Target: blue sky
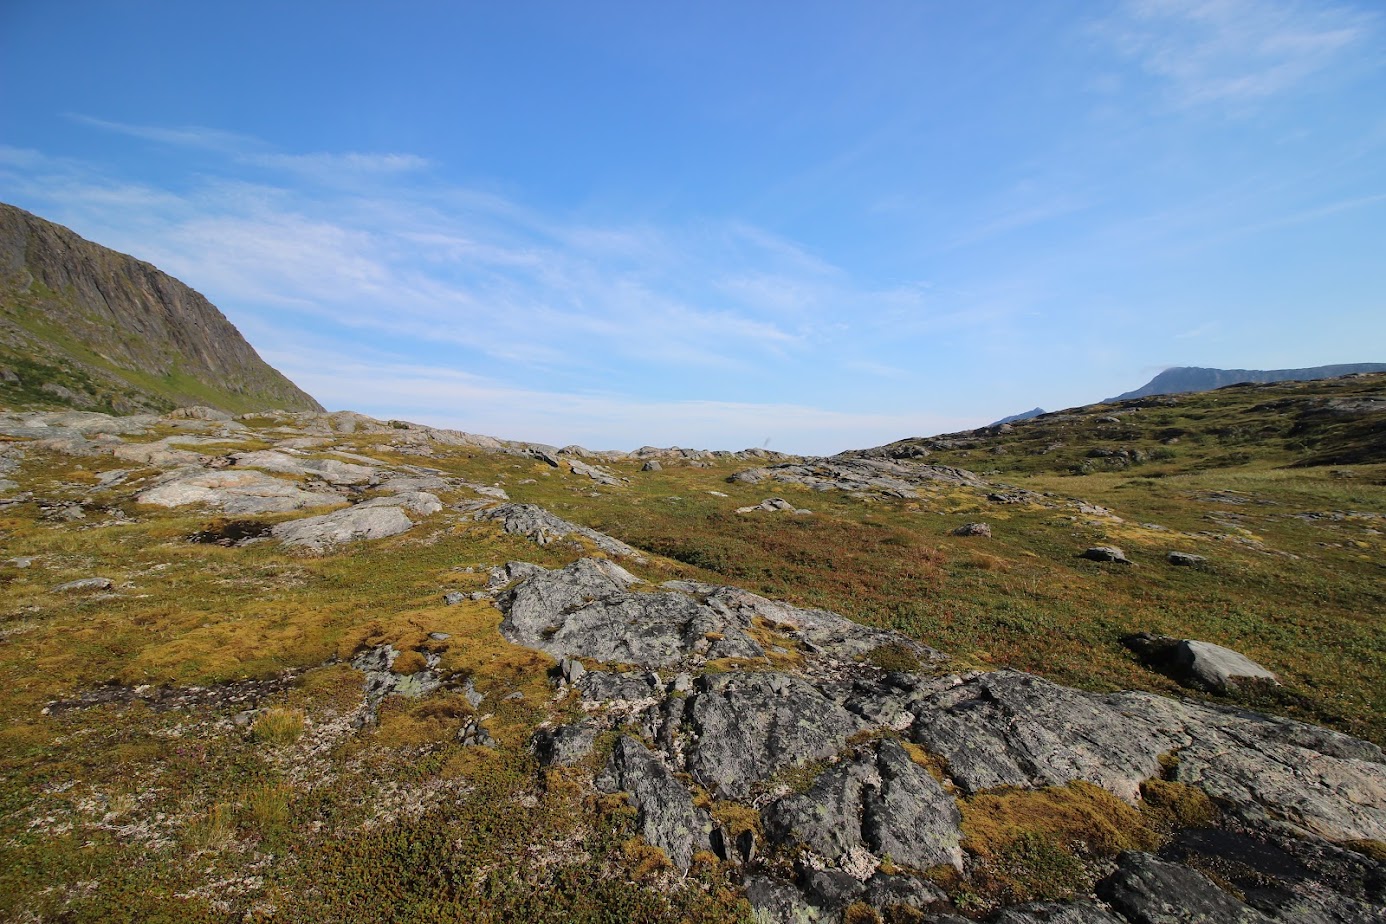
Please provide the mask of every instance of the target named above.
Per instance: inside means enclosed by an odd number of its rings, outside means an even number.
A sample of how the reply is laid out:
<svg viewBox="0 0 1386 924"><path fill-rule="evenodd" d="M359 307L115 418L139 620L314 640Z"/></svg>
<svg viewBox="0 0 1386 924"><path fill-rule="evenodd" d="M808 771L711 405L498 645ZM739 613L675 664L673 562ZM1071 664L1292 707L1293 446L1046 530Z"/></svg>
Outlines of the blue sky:
<svg viewBox="0 0 1386 924"><path fill-rule="evenodd" d="M209 296L268 360L328 405L519 439L617 449L650 444L823 453L973 426L1038 404L1054 410L1131 390L1168 365L1273 368L1386 360L1386 18L1378 3L1283 0L1165 0L813 3L186 3L8 0L0 5L0 198L156 264Z"/></svg>

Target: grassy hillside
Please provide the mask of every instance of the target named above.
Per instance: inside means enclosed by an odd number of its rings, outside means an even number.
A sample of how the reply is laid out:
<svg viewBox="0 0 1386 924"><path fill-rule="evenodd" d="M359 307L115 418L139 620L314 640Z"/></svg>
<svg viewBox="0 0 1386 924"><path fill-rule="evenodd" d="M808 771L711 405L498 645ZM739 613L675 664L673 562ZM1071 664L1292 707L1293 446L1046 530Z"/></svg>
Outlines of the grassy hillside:
<svg viewBox="0 0 1386 924"><path fill-rule="evenodd" d="M500 615L484 601L444 605L443 592L479 590L488 567L516 559L556 567L592 550L571 540L542 547L451 511L398 536L307 557L270 542L231 549L189 540L226 527L213 513L136 505L132 491L159 472L108 456L76 457L32 449L7 476L33 496L0 506L6 562L0 562L0 781L0 915L15 920L290 921L735 920L748 912L712 857L682 880L635 838L624 802L587 792L561 770L538 771L527 745L535 728L576 708L553 697L547 657L506 643L495 631ZM1325 382L1246 387L1049 414L1002 429L896 444L881 450L969 468L1012 487L981 489L939 484L908 500L727 480L750 464L730 460L644 472L638 460L605 464L629 483L607 487L535 458L439 446L425 459L380 435L338 436L334 445L394 465L418 465L506 492L653 553L632 571L653 582L681 577L723 582L899 630L954 656L949 669L1015 667L1082 688L1175 692L1305 718L1386 744L1386 455L1382 446L1386 375ZM1282 676L1284 686L1228 700L1187 691L1139 664L1117 639L1143 629L1214 642L1240 650ZM441 655L443 666L488 695L481 707L457 693L384 701L377 725L351 728L363 676L345 663L363 642ZM249 433L197 450L207 454L272 444L282 421L259 417ZM464 747L457 723L484 714L496 749ZM1135 566L1092 563L1076 555L1091 544L1119 544ZM98 574L115 582L110 593L54 593L61 582ZM734 512L776 494L813 513ZM1164 558L1171 549L1207 556L1205 568L1172 568ZM993 539L950 534L966 522L990 523ZM272 708L236 725L252 698ZM439 494L450 505L476 498L461 490ZM133 439L178 437L170 428Z"/></svg>
<svg viewBox="0 0 1386 924"><path fill-rule="evenodd" d="M11 206L0 204L0 403L14 407L48 408L73 407L117 413L161 411L197 403L235 413L274 408L321 410L319 404L263 361L221 312L198 293L149 264L82 239L71 231Z"/></svg>

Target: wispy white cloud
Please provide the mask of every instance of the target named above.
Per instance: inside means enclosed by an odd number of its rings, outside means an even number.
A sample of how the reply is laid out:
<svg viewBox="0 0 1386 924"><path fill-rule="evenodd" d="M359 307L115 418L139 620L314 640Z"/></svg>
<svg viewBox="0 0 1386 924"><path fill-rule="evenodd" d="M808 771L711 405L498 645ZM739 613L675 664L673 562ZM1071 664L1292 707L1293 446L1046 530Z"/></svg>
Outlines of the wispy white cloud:
<svg viewBox="0 0 1386 924"><path fill-rule="evenodd" d="M947 249L954 249L973 245L1017 231L1069 216L1088 206L1087 201L1072 194L1059 191L1045 192L1040 202L1035 200L1034 194L1027 195L984 218L975 226L960 231L949 244Z"/></svg>
<svg viewBox="0 0 1386 924"><path fill-rule="evenodd" d="M272 169L291 171L311 176L337 175L342 173L355 174L399 174L425 169L431 164L426 158L411 154L392 153L372 154L350 152L341 154L329 153L289 154L245 154L240 158L247 163Z"/></svg>
<svg viewBox="0 0 1386 924"><path fill-rule="evenodd" d="M1199 325L1193 328L1174 335L1175 339L1183 340L1198 339L1202 339L1210 335L1220 332L1222 325L1216 321L1210 321Z"/></svg>
<svg viewBox="0 0 1386 924"><path fill-rule="evenodd" d="M330 407L414 409L431 423L511 439L543 441L559 445L575 443L597 449L632 449L645 444L734 449L759 445L790 452L826 454L881 441L881 433L923 435L975 426L979 420L924 413L887 413L831 410L801 404L690 400L653 400L636 395L605 392L560 392L526 388L450 368L416 364L383 355L344 355L322 350L264 351L265 357ZM368 403L363 405L358 383L363 380L375 383Z"/></svg>
<svg viewBox="0 0 1386 924"><path fill-rule="evenodd" d="M1126 0L1116 12L1093 25L1097 35L1167 87L1171 100L1179 106L1255 102L1295 88L1357 48L1366 47L1368 36L1378 29L1379 17L1339 3L1308 3L1297 0Z"/></svg>
<svg viewBox="0 0 1386 924"><path fill-rule="evenodd" d="M222 158L164 182L134 182L89 164L21 149L0 149L0 189L95 240L146 259L200 289L262 344L334 343L334 362L306 368L293 350L284 358L285 371L326 402L394 414L443 414L463 429L529 438L611 444L619 432L632 445L655 439L723 448L775 438L781 448L822 452L939 429L925 412L851 412L857 382L887 378L902 385L918 373L900 358L903 336L995 324L994 318L926 297L915 285L870 286L793 241L737 220L660 227L640 222L600 224L575 216L543 213L495 194L446 184L411 155L289 155L237 134L192 128L165 131L83 118L82 123L160 144L199 148ZM349 362L367 344L409 356L409 369ZM304 183L303 171L333 172L332 183ZM447 370L466 367L486 376L484 385ZM593 382L608 391L590 395Z"/></svg>
<svg viewBox="0 0 1386 924"><path fill-rule="evenodd" d="M248 135L200 126L175 127L129 123L102 119L79 113L70 113L67 118L85 126L158 144L205 150L221 154L236 162L272 170L291 172L310 178L328 179L369 174L399 174L425 169L431 164L426 158L407 153L318 152L310 153L286 153L277 151L264 141Z"/></svg>
<svg viewBox="0 0 1386 924"><path fill-rule="evenodd" d="M169 127L127 123L102 119L79 113L68 113L68 119L86 126L155 143L232 153L267 148L264 143L250 136L202 126Z"/></svg>

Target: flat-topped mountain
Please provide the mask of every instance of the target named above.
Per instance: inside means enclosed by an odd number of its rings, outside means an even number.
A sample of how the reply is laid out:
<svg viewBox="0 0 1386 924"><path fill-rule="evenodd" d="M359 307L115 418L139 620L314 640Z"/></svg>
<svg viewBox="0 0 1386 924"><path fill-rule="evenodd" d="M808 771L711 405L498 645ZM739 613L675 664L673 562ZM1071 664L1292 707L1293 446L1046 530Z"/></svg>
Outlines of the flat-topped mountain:
<svg viewBox="0 0 1386 924"><path fill-rule="evenodd" d="M1154 395L1173 394L1207 391L1233 384L1250 383L1262 384L1287 381L1305 381L1336 377L1358 373L1386 372L1386 363L1360 363L1356 364L1339 364L1305 368L1272 370L1223 369L1200 367L1176 367L1164 370L1142 387L1108 399L1104 403L1111 403Z"/></svg>
<svg viewBox="0 0 1386 924"><path fill-rule="evenodd" d="M66 228L0 202L0 403L29 407L65 406L121 412L170 410L181 405L198 404L233 412L274 409L323 410L315 400L262 360L226 317L202 295L151 265L86 240Z"/></svg>

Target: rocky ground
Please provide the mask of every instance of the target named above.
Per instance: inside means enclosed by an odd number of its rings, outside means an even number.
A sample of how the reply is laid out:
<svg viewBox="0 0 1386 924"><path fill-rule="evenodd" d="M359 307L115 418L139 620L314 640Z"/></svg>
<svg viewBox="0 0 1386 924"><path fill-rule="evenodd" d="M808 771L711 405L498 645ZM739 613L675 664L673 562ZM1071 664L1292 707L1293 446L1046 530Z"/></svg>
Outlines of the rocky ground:
<svg viewBox="0 0 1386 924"><path fill-rule="evenodd" d="M1024 922L1386 922L1386 759L1375 742L1286 715L1321 709L1291 665L1264 665L1213 640L1145 632L1103 648L1143 690L1081 689L942 645L930 633L787 599L735 585L717 567L650 538L651 522L729 524L752 535L834 529L840 572L853 568L852 544L883 505L905 517L927 504L946 515L948 543L987 543L1018 526L1011 509L1076 531L1061 566L1098 581L1206 582L1226 573L1228 556L1192 529L1132 519L1050 484L1013 485L904 450L812 461L647 448L626 454L522 444L345 414L228 415L194 407L160 417L53 412L0 415L0 525L10 549L0 660L9 689L0 832L8 859L0 908L12 920L670 920ZM1303 549L1251 530L1240 555L1301 562ZM883 570L853 577L872 593L901 594ZM1374 510L1357 510L1332 523L1376 523ZM1007 572L972 552L970 572Z"/></svg>

